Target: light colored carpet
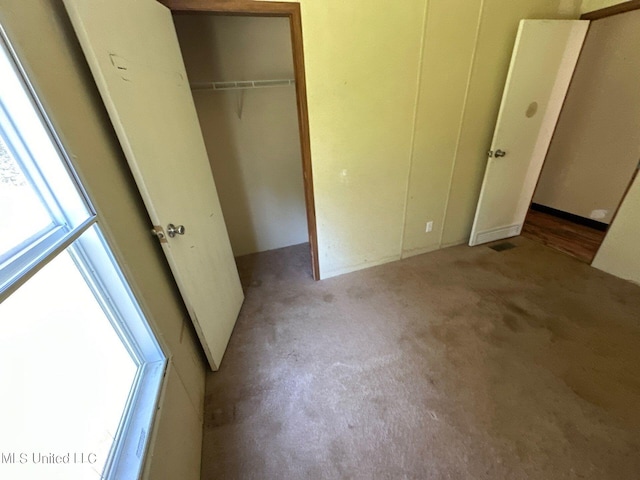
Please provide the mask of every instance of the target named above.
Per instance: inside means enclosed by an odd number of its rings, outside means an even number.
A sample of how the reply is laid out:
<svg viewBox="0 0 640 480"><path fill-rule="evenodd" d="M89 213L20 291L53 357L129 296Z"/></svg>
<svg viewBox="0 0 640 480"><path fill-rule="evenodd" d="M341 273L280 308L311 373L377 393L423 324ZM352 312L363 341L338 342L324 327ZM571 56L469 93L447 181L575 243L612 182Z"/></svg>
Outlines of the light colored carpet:
<svg viewBox="0 0 640 480"><path fill-rule="evenodd" d="M319 282L311 280L306 244L238 259L247 298L220 371L207 376L202 479L640 479L640 287L608 275L523 237L509 240L518 247L498 253L487 247L456 247Z"/></svg>

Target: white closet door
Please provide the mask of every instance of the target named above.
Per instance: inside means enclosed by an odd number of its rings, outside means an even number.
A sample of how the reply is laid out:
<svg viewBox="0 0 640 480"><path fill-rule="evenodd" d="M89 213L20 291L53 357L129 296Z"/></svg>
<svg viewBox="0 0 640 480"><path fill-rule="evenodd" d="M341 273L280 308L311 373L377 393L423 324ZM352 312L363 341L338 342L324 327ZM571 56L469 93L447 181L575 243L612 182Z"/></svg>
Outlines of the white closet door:
<svg viewBox="0 0 640 480"><path fill-rule="evenodd" d="M152 221L160 233L162 246L212 369L219 367L243 300L243 295L187 78L170 11L154 0L63 0ZM170 236L168 224L184 225L184 233Z"/></svg>

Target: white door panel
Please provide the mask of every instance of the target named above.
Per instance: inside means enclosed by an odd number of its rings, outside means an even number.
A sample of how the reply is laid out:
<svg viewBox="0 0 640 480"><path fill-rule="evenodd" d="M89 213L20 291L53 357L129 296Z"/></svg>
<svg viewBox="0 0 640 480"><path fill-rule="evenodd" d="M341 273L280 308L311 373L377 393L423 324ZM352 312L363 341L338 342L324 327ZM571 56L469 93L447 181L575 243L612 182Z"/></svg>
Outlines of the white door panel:
<svg viewBox="0 0 640 480"><path fill-rule="evenodd" d="M506 154L500 157L489 156L469 244L476 245L520 234L551 139L588 27L589 21L553 20L521 20L518 32L491 147L492 152L501 151Z"/></svg>
<svg viewBox="0 0 640 480"><path fill-rule="evenodd" d="M154 0L63 0L68 12L153 224L164 229L163 248L212 369L219 367L243 300L243 295L179 47L170 11ZM166 234L169 223L185 226L184 234L169 238Z"/></svg>

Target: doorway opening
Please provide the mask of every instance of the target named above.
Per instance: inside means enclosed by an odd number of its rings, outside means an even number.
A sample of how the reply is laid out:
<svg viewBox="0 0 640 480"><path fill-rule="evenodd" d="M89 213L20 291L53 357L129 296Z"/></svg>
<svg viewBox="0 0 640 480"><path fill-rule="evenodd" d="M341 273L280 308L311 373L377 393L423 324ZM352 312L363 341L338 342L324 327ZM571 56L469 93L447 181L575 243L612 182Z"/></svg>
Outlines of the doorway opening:
<svg viewBox="0 0 640 480"><path fill-rule="evenodd" d="M225 2L212 2L202 9L191 1L178 2L163 2L172 9L176 30L192 93L233 252L236 257L307 243L311 252L311 273L315 280L319 278L314 204L306 104L306 95L299 11L299 4L239 2L232 8Z"/></svg>
<svg viewBox="0 0 640 480"><path fill-rule="evenodd" d="M541 172L523 230L523 234L590 264L604 240L606 233L636 176L640 154L640 132L637 127L637 120L640 116L640 92L637 88L640 78L640 54L635 47L640 41L640 9L592 21Z"/></svg>

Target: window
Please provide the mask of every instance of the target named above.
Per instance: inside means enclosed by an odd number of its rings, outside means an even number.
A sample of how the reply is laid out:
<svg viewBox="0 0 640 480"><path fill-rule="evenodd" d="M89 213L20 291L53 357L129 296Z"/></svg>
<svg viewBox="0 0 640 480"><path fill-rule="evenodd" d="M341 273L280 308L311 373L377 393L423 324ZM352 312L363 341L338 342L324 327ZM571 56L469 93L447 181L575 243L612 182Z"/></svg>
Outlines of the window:
<svg viewBox="0 0 640 480"><path fill-rule="evenodd" d="M54 479L135 478L139 476L166 363L165 358L100 230L100 221L80 183L63 148L0 27L0 223L3 227L0 237L0 395L0 478L24 479L43 478Z"/></svg>

